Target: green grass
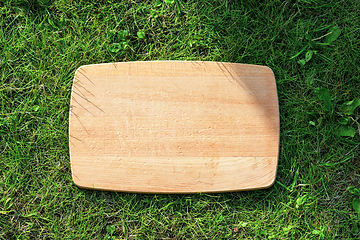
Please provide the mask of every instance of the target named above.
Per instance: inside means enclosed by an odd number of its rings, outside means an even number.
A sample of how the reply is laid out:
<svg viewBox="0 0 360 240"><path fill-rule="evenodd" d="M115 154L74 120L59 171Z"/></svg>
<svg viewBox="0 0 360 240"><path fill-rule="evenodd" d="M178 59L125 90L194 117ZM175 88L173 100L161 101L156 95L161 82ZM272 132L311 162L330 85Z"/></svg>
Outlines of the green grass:
<svg viewBox="0 0 360 240"><path fill-rule="evenodd" d="M338 136L341 104L360 97L360 1L311 0L277 1L175 0L173 4L160 1L89 1L5 0L0 3L0 239L112 239L224 239L359 239L360 218L351 204L356 194L348 191L348 187L360 188L360 139L358 131L353 138ZM276 183L270 189L235 193L182 195L151 195L108 192L79 189L72 183L68 144L68 117L72 79L75 71L80 65L120 61L197 60L233 62L266 65L273 69L277 81L281 122L281 138L279 164ZM329 45L318 45L316 54L303 66L297 62L311 49L305 35L310 34L314 39L323 36L332 25L341 28L341 35ZM320 88L330 90L333 111L326 111L317 93ZM356 127L360 113L359 107L352 114L351 126ZM125 42L129 46L110 52L112 44ZM138 38L137 31L144 31L146 37ZM307 46L306 50L296 57L290 58ZM120 36L123 30L129 31L127 36ZM324 39L315 41L322 43Z"/></svg>

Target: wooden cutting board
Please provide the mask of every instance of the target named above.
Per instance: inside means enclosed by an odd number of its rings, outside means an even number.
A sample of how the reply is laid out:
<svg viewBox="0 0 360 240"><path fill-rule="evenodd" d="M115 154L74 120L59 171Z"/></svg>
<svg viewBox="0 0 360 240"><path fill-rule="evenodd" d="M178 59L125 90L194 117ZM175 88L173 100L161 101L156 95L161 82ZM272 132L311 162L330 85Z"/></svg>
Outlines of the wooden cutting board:
<svg viewBox="0 0 360 240"><path fill-rule="evenodd" d="M232 63L185 61L155 61L153 62L136 62L112 63L82 66L76 72L71 97L69 140L72 174L75 184L83 188L133 192L160 193L187 193L236 191L270 187L274 183L277 167L279 144L279 115L277 93L274 75L270 67Z"/></svg>

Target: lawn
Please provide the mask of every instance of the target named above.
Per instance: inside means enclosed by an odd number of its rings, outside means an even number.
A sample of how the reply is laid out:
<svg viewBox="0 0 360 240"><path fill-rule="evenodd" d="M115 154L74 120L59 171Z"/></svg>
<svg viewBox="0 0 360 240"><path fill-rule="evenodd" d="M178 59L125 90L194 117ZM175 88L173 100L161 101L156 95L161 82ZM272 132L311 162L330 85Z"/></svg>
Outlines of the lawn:
<svg viewBox="0 0 360 240"><path fill-rule="evenodd" d="M360 1L313 0L259 1L203 0L95 1L39 0L1 0L0 8L0 239L360 239L360 106L360 23ZM69 154L68 126L71 88L75 70L82 65L100 63L150 60L195 60L243 63L265 65L273 69L277 83L280 112L280 156L276 182L270 189L232 193L180 195L159 195L112 192L79 189L72 181Z"/></svg>

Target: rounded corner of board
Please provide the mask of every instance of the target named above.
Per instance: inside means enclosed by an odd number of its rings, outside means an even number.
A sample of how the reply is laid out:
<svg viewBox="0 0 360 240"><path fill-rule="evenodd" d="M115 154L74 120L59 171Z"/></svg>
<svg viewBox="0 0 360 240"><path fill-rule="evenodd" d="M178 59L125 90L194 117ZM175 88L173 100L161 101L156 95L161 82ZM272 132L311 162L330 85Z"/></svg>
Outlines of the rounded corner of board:
<svg viewBox="0 0 360 240"><path fill-rule="evenodd" d="M83 70L87 67L92 65L82 65L80 66L76 69L74 76L75 75L76 76L80 70Z"/></svg>
<svg viewBox="0 0 360 240"><path fill-rule="evenodd" d="M277 168L278 162L276 162L275 168L275 172L268 180L264 185L260 186L257 188L255 188L260 190L262 189L266 189L270 188L275 184L277 173Z"/></svg>
<svg viewBox="0 0 360 240"><path fill-rule="evenodd" d="M73 174L72 175L72 180L75 185L80 188L87 189L92 188L87 185L83 183Z"/></svg>
<svg viewBox="0 0 360 240"><path fill-rule="evenodd" d="M267 66L263 66L265 67L268 72L269 70L269 73L271 73L273 77L274 78L275 78L274 71L272 70L273 69Z"/></svg>
<svg viewBox="0 0 360 240"><path fill-rule="evenodd" d="M276 177L276 173L275 176L271 179L269 183L265 185L261 188L259 189L267 189L271 187L275 184Z"/></svg>

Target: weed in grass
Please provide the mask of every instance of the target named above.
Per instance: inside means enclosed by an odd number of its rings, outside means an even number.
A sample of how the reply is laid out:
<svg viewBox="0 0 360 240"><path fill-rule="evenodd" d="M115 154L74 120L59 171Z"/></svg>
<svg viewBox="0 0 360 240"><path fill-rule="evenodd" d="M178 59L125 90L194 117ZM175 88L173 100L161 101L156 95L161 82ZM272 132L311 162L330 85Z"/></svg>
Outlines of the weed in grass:
<svg viewBox="0 0 360 240"><path fill-rule="evenodd" d="M338 123L338 130L337 132L339 136L346 137L354 137L357 132L360 134L360 125L357 121L360 117L352 117L356 108L360 105L360 99L356 99L342 104L338 109L337 115L340 116ZM329 90L324 88L315 88L316 92L317 92L319 97L323 102L323 109L331 114L332 114L334 109L332 104ZM312 120L308 123L314 126L316 125ZM355 125L355 128L350 125Z"/></svg>
<svg viewBox="0 0 360 240"><path fill-rule="evenodd" d="M139 31L138 30L137 35L139 39L144 39L145 37L145 32L143 31Z"/></svg>
<svg viewBox="0 0 360 240"><path fill-rule="evenodd" d="M117 228L113 225L108 225L107 227L106 225L106 230L107 234L106 234L104 239L107 240L114 240L115 238L115 236L113 236L114 233L116 229Z"/></svg>
<svg viewBox="0 0 360 240"><path fill-rule="evenodd" d="M129 36L129 34L127 30L123 30L114 33L117 35L116 39L120 42L118 43L114 43L110 44L108 48L110 52L114 53L118 53L121 50L126 50L130 45L130 43L128 39L127 39Z"/></svg>
<svg viewBox="0 0 360 240"><path fill-rule="evenodd" d="M359 219L360 217L360 191L359 189L354 187L355 186L350 186L348 189L348 190L354 197L352 201L352 206L355 212L357 213ZM354 235L358 235L359 233L359 225L355 223L352 227L351 230L351 231Z"/></svg>
<svg viewBox="0 0 360 240"><path fill-rule="evenodd" d="M314 32L320 32L318 31L328 30L327 33L319 37L315 38L312 37L309 33L305 33L304 38L309 41L307 45L300 51L290 58L291 59L298 57L301 54L305 51L306 51L305 58L303 59L298 60L298 63L303 66L308 62L310 61L314 54L317 54L318 50L308 50L311 49L317 49L321 46L327 46L329 45L338 38L341 33L341 29L337 26L326 26L315 30ZM324 42L319 42L317 41L324 38Z"/></svg>

